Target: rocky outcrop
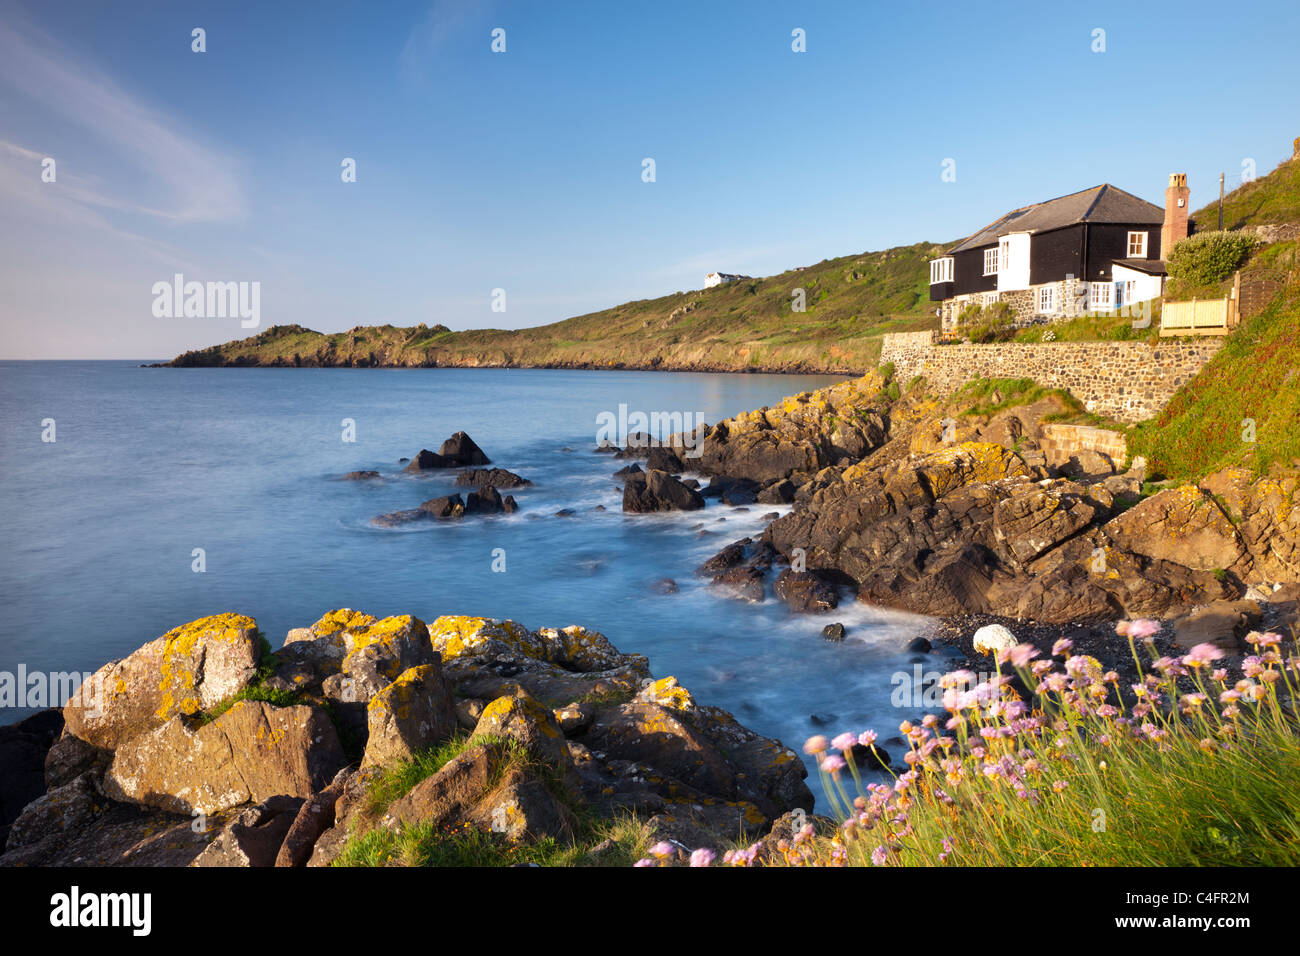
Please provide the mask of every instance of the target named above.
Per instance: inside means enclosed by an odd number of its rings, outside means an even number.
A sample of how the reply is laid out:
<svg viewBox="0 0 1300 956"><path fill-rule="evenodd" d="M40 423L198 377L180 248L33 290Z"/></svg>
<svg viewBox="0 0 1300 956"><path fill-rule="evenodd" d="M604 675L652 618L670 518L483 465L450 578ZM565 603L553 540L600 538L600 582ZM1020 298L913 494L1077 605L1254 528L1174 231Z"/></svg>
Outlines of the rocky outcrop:
<svg viewBox="0 0 1300 956"><path fill-rule="evenodd" d="M374 829L451 825L478 830L511 844L544 838L571 842L591 815L614 817L630 808L644 811L657 833L684 832L719 846L742 831L760 837L772 820L789 809L813 806L802 761L781 744L745 729L724 711L699 705L674 678L651 679L645 657L620 652L603 635L579 626L531 629L513 621L445 616L428 625L409 614L378 619L361 611L340 608L288 634L283 648L256 662L254 680L234 680L232 696L194 710L141 719L130 701L114 699L123 714L98 723L80 710L78 724L112 746L94 745L68 731L25 762L59 781L17 813L0 865L115 864L222 866L319 866L337 859L352 838ZM200 660L198 646L258 635L253 620L227 614L187 625L167 634L163 653L152 645L109 667L144 686L174 673L176 662ZM439 769L395 798L376 805L373 787L390 769L415 765L441 749L454 753ZM215 670L198 669L193 685L197 701L228 671L229 654L211 653Z"/></svg>
<svg viewBox="0 0 1300 956"><path fill-rule="evenodd" d="M533 485L531 481L505 469L499 468L489 469L469 469L460 471L456 478L456 485L468 487L479 487L490 486L500 489L506 489L526 487Z"/></svg>
<svg viewBox="0 0 1300 956"><path fill-rule="evenodd" d="M630 513L644 513L683 510L697 510L704 507L704 500L698 491L688 487L678 479L663 471L650 470L642 474L627 475L623 496L623 511Z"/></svg>
<svg viewBox="0 0 1300 956"><path fill-rule="evenodd" d="M453 468L464 468L489 465L491 461L476 443L465 432L457 432L442 444L437 454L424 448L411 459L405 470L410 473L418 473L431 470Z"/></svg>
<svg viewBox="0 0 1300 956"><path fill-rule="evenodd" d="M864 377L788 398L778 407L762 409L730 418L707 431L695 462L696 470L709 474L745 478L765 486L798 474L811 474L829 465L859 459L884 443L888 427L882 398L883 378L871 372Z"/></svg>

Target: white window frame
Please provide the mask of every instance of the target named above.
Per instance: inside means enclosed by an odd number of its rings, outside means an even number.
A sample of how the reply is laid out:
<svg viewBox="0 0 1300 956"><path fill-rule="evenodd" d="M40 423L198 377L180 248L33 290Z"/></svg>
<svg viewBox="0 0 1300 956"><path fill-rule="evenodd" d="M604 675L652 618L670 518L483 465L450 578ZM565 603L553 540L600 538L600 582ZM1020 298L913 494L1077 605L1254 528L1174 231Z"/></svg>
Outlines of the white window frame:
<svg viewBox="0 0 1300 956"><path fill-rule="evenodd" d="M991 248L984 250L984 276L995 275L999 272L999 247L995 246Z"/></svg>
<svg viewBox="0 0 1300 956"><path fill-rule="evenodd" d="M1127 253L1126 258L1140 258L1144 259L1148 257L1148 243L1149 233L1144 231L1131 231L1127 233ZM1134 250L1136 245L1137 251Z"/></svg>
<svg viewBox="0 0 1300 956"><path fill-rule="evenodd" d="M1056 298L1056 288L1053 286L1042 286L1037 291L1037 314L1050 315L1056 314L1057 309Z"/></svg>
<svg viewBox="0 0 1300 956"><path fill-rule="evenodd" d="M1089 311L1114 311L1114 289L1113 282L1107 281L1105 282L1094 282L1090 284L1089 297Z"/></svg>
<svg viewBox="0 0 1300 956"><path fill-rule="evenodd" d="M930 284L937 284L953 281L954 263L953 257L943 257L930 261Z"/></svg>

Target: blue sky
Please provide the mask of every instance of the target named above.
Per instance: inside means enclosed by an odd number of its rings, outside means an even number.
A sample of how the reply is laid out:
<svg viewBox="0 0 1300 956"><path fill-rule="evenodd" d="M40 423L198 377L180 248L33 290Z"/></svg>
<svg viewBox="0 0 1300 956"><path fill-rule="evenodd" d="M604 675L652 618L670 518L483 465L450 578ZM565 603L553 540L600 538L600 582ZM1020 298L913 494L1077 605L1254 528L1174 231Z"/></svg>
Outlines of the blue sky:
<svg viewBox="0 0 1300 956"><path fill-rule="evenodd" d="M327 332L373 323L442 323L454 328L532 326L636 299L701 287L709 270L765 275L837 255L968 234L1008 208L1108 181L1160 204L1168 173L1186 171L1197 208L1253 159L1261 176L1289 155L1300 126L1300 4L1290 0L1208 3L790 2L596 3L530 2L22 2L0 1L0 358L157 358L251 334L234 318L154 318L152 284L182 272L187 280L260 282L262 327L294 322ZM340 182L342 158L357 160L357 183ZM206 29L206 53L191 52L192 28ZM506 53L491 52L491 30L506 30ZM56 182L41 182L43 158L56 159ZM506 312L491 311L494 288L506 289ZM791 51L793 29L806 31L806 53ZM656 182L642 182L643 158L655 159ZM940 178L947 158L955 161L956 182ZM1093 52L1095 29L1105 30L1105 52Z"/></svg>

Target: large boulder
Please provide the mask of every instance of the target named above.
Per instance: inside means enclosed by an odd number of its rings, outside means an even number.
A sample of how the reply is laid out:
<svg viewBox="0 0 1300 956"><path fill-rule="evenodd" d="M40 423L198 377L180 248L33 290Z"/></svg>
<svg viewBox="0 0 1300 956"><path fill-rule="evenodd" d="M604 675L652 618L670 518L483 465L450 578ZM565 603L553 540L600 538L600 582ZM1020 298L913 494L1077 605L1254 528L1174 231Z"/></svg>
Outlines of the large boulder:
<svg viewBox="0 0 1300 956"><path fill-rule="evenodd" d="M499 697L486 706L470 739L471 743L487 739L507 739L516 741L535 757L553 765L562 765L568 762L564 735L557 722L553 712L523 691L517 694Z"/></svg>
<svg viewBox="0 0 1300 956"><path fill-rule="evenodd" d="M343 660L352 649L352 633L375 623L376 619L371 615L348 608L329 611L313 624L307 627L290 629L287 634L284 647L293 657L309 661L326 674L340 670Z"/></svg>
<svg viewBox="0 0 1300 956"><path fill-rule="evenodd" d="M1237 529L1213 496L1192 485L1162 491L1144 500L1108 522L1104 530L1116 547L1152 559L1169 561L1190 569L1206 571L1229 569L1238 563L1247 553Z"/></svg>
<svg viewBox="0 0 1300 956"><path fill-rule="evenodd" d="M306 798L326 785L346 762L334 725L323 708L307 705L276 707L264 702L244 700L210 723L195 727L179 716L118 746L104 779L104 793L114 800L152 806L175 813L211 813L248 803L258 803L280 794Z"/></svg>
<svg viewBox="0 0 1300 956"><path fill-rule="evenodd" d="M643 475L630 475L625 482L622 507L624 512L639 513L684 510L696 510L704 507L704 500L698 491L688 487L675 477L663 471L649 470Z"/></svg>
<svg viewBox="0 0 1300 956"><path fill-rule="evenodd" d="M486 743L469 747L429 777L417 784L405 795L391 804L380 822L385 828L395 830L406 824L426 823L437 829L460 819L491 787L508 761L507 747L499 743Z"/></svg>
<svg viewBox="0 0 1300 956"><path fill-rule="evenodd" d="M796 613L823 613L835 608L838 604L838 593L834 585L816 572L800 572L785 568L777 578L774 584L774 593Z"/></svg>
<svg viewBox="0 0 1300 956"><path fill-rule="evenodd" d="M68 730L77 737L99 747L110 749L181 716L189 716L214 706L247 686L256 677L261 651L256 622L250 617L233 612L202 618L174 629L126 657L102 666L63 709Z"/></svg>
<svg viewBox="0 0 1300 956"><path fill-rule="evenodd" d="M418 473L429 470L440 469L452 467L457 464L438 454L423 448L417 455L413 457L405 469L407 473Z"/></svg>
<svg viewBox="0 0 1300 956"><path fill-rule="evenodd" d="M462 467L475 466L483 466L491 464L490 460L474 441L464 432L457 432L444 442L440 448L439 455L453 465Z"/></svg>
<svg viewBox="0 0 1300 956"><path fill-rule="evenodd" d="M222 828L210 844L190 865L197 867L249 867L268 868L273 866L280 848L304 801L301 797L278 795L241 812L236 818Z"/></svg>
<svg viewBox="0 0 1300 956"><path fill-rule="evenodd" d="M457 729L456 709L452 692L438 664L430 663L410 668L372 696L367 705L368 735L362 766L393 766L450 737Z"/></svg>
<svg viewBox="0 0 1300 956"><path fill-rule="evenodd" d="M492 699L513 693L517 686L554 706L590 695L631 691L649 674L648 661L643 655L620 653L608 639L598 632L578 626L532 630L516 622L464 616L447 616L436 619L428 628L434 649L441 654L444 671L463 697Z"/></svg>

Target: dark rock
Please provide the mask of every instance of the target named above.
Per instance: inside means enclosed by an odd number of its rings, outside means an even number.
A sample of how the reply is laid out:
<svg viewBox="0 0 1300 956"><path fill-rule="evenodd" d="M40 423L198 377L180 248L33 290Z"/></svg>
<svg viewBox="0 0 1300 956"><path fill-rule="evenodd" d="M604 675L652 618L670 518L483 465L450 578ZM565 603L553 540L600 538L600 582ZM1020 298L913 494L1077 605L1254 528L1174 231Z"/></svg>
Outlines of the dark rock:
<svg viewBox="0 0 1300 956"><path fill-rule="evenodd" d="M837 622L824 627L821 632L821 636L826 639L831 641L838 642L844 639L846 632L844 625Z"/></svg>
<svg viewBox="0 0 1300 956"><path fill-rule="evenodd" d="M906 651L913 653L928 654L931 649L931 644L929 640L923 637L917 637L909 641L906 647Z"/></svg>
<svg viewBox="0 0 1300 956"><path fill-rule="evenodd" d="M635 462L613 473L613 477L621 477L625 478L632 475L644 474L644 470Z"/></svg>
<svg viewBox="0 0 1300 956"><path fill-rule="evenodd" d="M381 478L379 471L352 471L343 476L343 480L370 480Z"/></svg>
<svg viewBox="0 0 1300 956"><path fill-rule="evenodd" d="M665 595L678 593L679 587L675 581L671 578L663 578L651 584L651 589L655 594Z"/></svg>
<svg viewBox="0 0 1300 956"><path fill-rule="evenodd" d="M492 486L499 489L508 489L526 487L533 485L531 481L505 469L497 468L489 469L469 469L460 471L457 475L455 482L457 486Z"/></svg>
<svg viewBox="0 0 1300 956"><path fill-rule="evenodd" d="M443 496L426 501L421 504L419 510L435 518L457 518L462 516L466 510L465 502L458 493L447 496Z"/></svg>
<svg viewBox="0 0 1300 956"><path fill-rule="evenodd" d="M457 432L443 443L438 454L452 465L459 466L482 466L491 464L490 460L474 441L465 432Z"/></svg>
<svg viewBox="0 0 1300 956"><path fill-rule="evenodd" d="M736 566L715 576L711 586L731 596L737 597L753 603L761 603L765 598L764 580L765 576L763 572L751 566Z"/></svg>
<svg viewBox="0 0 1300 956"><path fill-rule="evenodd" d="M456 464L440 455L423 448L410 462L405 470L410 473L417 473L428 470L452 467Z"/></svg>
<svg viewBox="0 0 1300 956"><path fill-rule="evenodd" d="M744 538L739 541L731 543L699 566L696 570L696 574L703 576L708 576L720 573L743 562L746 558L748 553L748 547L753 541L749 538Z"/></svg>
<svg viewBox="0 0 1300 956"><path fill-rule="evenodd" d="M554 517L560 517L565 518L574 517L576 513L573 509L567 508L563 508L553 514Z"/></svg>
<svg viewBox="0 0 1300 956"><path fill-rule="evenodd" d="M646 469L663 471L672 474L676 474L685 470L683 463L672 449L661 446L651 447L647 456Z"/></svg>
<svg viewBox="0 0 1300 956"><path fill-rule="evenodd" d="M321 835L336 824L336 807L355 771L346 768L339 772L329 786L315 794L303 802L284 838L274 860L274 865L278 867L302 867L307 864Z"/></svg>
<svg viewBox="0 0 1300 956"><path fill-rule="evenodd" d="M822 613L838 606L838 595L835 587L815 572L797 572L787 568L778 575L774 585L775 594L797 613Z"/></svg>
<svg viewBox="0 0 1300 956"><path fill-rule="evenodd" d="M0 849L2 849L10 827L25 807L46 792L45 766L48 752L63 730L64 719L60 710L48 709L30 716L15 724L0 727Z"/></svg>
<svg viewBox="0 0 1300 956"><path fill-rule="evenodd" d="M699 492L686 487L679 480L664 472L653 470L646 472L644 477L630 476L625 484L623 499L623 512L644 513L661 511L694 510L704 508L704 501Z"/></svg>
<svg viewBox="0 0 1300 956"><path fill-rule="evenodd" d="M768 485L760 490L756 497L757 503L770 504L777 504L790 503L794 500L796 488L793 482L788 479L781 479Z"/></svg>
<svg viewBox="0 0 1300 956"><path fill-rule="evenodd" d="M495 487L491 485L480 486L479 491L471 492L467 495L463 508L465 514L497 514L505 512L512 512L518 509L513 496L507 496L504 500Z"/></svg>
<svg viewBox="0 0 1300 956"><path fill-rule="evenodd" d="M203 852L190 864L197 867L249 867L268 868L275 865L277 854L299 810L305 802L302 798L277 795L240 813L234 820L223 828Z"/></svg>

